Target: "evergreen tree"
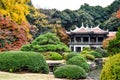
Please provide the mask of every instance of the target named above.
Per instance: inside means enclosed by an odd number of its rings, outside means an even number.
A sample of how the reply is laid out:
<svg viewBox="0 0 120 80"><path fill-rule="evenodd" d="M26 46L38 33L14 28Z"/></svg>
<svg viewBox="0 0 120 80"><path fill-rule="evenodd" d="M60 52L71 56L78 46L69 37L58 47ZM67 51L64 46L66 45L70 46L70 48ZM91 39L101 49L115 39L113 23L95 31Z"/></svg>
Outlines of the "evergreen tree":
<svg viewBox="0 0 120 80"><path fill-rule="evenodd" d="M45 33L47 34L43 34L39 36L34 40L33 41L31 44L26 45L21 48L22 51L29 51L42 52L46 52L51 51L60 53L65 52L71 51L70 50L64 43L60 42L60 40L55 34L51 33Z"/></svg>

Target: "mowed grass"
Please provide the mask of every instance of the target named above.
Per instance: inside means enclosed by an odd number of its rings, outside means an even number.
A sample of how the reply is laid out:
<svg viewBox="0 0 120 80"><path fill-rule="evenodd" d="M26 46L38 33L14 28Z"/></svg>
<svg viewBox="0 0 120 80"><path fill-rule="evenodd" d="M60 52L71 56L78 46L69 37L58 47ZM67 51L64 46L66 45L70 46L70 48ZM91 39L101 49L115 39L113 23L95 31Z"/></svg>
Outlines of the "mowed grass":
<svg viewBox="0 0 120 80"><path fill-rule="evenodd" d="M54 75L50 74L46 74L34 73L16 73L2 72L0 70L0 80L68 80L66 79L62 79L54 78Z"/></svg>

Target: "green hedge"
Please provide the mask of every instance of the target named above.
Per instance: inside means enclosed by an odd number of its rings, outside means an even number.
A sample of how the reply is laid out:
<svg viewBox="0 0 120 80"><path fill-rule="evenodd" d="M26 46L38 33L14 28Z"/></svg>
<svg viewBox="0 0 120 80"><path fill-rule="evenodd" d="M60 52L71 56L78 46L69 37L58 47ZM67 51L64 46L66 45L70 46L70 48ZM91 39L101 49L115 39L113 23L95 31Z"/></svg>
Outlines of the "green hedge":
<svg viewBox="0 0 120 80"><path fill-rule="evenodd" d="M24 71L35 72L48 73L49 71L48 66L45 60L41 54L40 53L32 52L15 51L11 51L7 52L1 52L0 55L0 70L2 71L17 72L22 71L26 70Z"/></svg>
<svg viewBox="0 0 120 80"><path fill-rule="evenodd" d="M87 77L85 70L83 68L76 65L67 65L59 67L53 72L55 73L53 73L55 77L59 78L63 78L74 79L82 79Z"/></svg>
<svg viewBox="0 0 120 80"><path fill-rule="evenodd" d="M102 58L102 54L98 52L94 51L91 51L89 54L93 55L95 58Z"/></svg>
<svg viewBox="0 0 120 80"><path fill-rule="evenodd" d="M75 52L74 52L67 54L65 58L67 60L68 60L73 57L76 56L80 55L79 54Z"/></svg>
<svg viewBox="0 0 120 80"><path fill-rule="evenodd" d="M87 53L85 54L79 54L88 60L90 60L94 61L95 59L96 58L92 55Z"/></svg>
<svg viewBox="0 0 120 80"><path fill-rule="evenodd" d="M104 65L100 75L100 80L120 80L120 53L118 53L118 54L108 58L108 60L106 60L105 65Z"/></svg>
<svg viewBox="0 0 120 80"><path fill-rule="evenodd" d="M96 48L95 51L101 53L103 57L107 57L108 55L107 51L101 48Z"/></svg>
<svg viewBox="0 0 120 80"><path fill-rule="evenodd" d="M84 68L86 72L88 72L90 68L89 65L84 57L80 56L75 56L71 58L67 61L67 64L72 65L77 65L83 68L83 70Z"/></svg>

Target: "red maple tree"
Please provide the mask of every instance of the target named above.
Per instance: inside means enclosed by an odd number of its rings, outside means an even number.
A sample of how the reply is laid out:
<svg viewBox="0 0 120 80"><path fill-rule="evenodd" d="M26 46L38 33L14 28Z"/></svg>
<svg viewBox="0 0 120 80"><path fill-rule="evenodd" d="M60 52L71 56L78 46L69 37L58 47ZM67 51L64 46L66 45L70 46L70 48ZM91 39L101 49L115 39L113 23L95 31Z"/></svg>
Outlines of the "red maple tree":
<svg viewBox="0 0 120 80"><path fill-rule="evenodd" d="M1 15L0 16L0 51L4 51L15 50L19 50L20 49L22 45L26 44L31 40L31 36L32 35L28 34L29 30L30 27L28 27L30 26L24 23L23 25L19 25L15 22L9 19L9 17L6 17L6 18Z"/></svg>

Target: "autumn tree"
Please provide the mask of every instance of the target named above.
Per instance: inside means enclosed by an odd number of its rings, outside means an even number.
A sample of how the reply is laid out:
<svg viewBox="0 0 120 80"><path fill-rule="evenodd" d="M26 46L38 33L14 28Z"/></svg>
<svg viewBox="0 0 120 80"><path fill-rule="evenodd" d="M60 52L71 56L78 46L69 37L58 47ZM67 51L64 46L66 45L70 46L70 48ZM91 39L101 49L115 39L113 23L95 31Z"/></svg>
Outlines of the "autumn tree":
<svg viewBox="0 0 120 80"><path fill-rule="evenodd" d="M58 24L55 28L55 32L53 33L56 33L59 38L60 38L61 42L65 43L67 46L69 41L70 40L68 34L67 36L66 30L59 25Z"/></svg>
<svg viewBox="0 0 120 80"><path fill-rule="evenodd" d="M107 49L109 54L109 55L113 55L120 52L120 28L119 28L117 33L116 34L116 38L115 39L110 41Z"/></svg>
<svg viewBox="0 0 120 80"><path fill-rule="evenodd" d="M9 16L11 19L19 24L21 24L22 21L27 21L26 18L26 16L29 12L29 6L26 4L31 0L0 0L0 14L1 14L6 17L7 16Z"/></svg>
<svg viewBox="0 0 120 80"><path fill-rule="evenodd" d="M116 17L120 19L120 8L117 12Z"/></svg>
<svg viewBox="0 0 120 80"><path fill-rule="evenodd" d="M0 16L0 51L4 51L15 50L19 50L20 49L22 45L27 44L31 39L31 35L26 32L26 29L24 26L28 27L27 29L29 29L29 26L30 25L28 25L24 23L21 24L23 25L19 25L15 22L11 20L7 17L5 19L1 14Z"/></svg>
<svg viewBox="0 0 120 80"><path fill-rule="evenodd" d="M107 49L108 46L110 41L115 39L116 38L115 34L114 36L110 36L104 40L102 44L104 49Z"/></svg>

